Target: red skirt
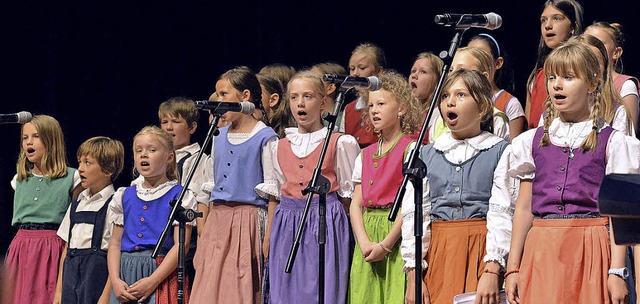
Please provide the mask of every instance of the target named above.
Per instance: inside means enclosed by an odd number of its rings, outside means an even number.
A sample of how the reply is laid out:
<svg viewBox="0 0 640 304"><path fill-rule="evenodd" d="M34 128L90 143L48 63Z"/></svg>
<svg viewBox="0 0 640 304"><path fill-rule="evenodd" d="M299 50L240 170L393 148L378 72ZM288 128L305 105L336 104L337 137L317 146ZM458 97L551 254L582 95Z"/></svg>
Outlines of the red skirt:
<svg viewBox="0 0 640 304"><path fill-rule="evenodd" d="M526 238L519 276L521 289L521 303L609 303L607 283L610 254L609 235L607 230L608 218L594 218L592 219L534 219L533 225Z"/></svg>
<svg viewBox="0 0 640 304"><path fill-rule="evenodd" d="M468 220L434 221L431 225L431 241L427 255L428 266L425 281L430 294L430 303L435 304L444 303L451 304L455 295L476 290L479 279L483 273L485 265L483 259L486 252L486 219L469 219Z"/></svg>
<svg viewBox="0 0 640 304"><path fill-rule="evenodd" d="M64 243L62 239L56 235L56 230L25 230L19 229L10 245L5 264L5 277L3 281L3 303L19 304L24 303L52 303L55 295L59 263Z"/></svg>

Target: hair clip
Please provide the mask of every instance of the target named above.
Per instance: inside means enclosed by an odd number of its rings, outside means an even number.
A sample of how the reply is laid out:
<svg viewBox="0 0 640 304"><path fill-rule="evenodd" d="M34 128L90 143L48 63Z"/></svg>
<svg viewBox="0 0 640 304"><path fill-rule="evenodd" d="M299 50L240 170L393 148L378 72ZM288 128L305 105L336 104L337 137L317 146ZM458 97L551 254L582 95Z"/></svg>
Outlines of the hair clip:
<svg viewBox="0 0 640 304"><path fill-rule="evenodd" d="M495 38L490 35L485 33L482 33L477 36L483 36L488 38L492 40L494 43L496 47L498 55L498 57L501 57L501 54L499 45Z"/></svg>
<svg viewBox="0 0 640 304"><path fill-rule="evenodd" d="M592 130L596 131L598 128L596 125L593 125L592 128Z"/></svg>

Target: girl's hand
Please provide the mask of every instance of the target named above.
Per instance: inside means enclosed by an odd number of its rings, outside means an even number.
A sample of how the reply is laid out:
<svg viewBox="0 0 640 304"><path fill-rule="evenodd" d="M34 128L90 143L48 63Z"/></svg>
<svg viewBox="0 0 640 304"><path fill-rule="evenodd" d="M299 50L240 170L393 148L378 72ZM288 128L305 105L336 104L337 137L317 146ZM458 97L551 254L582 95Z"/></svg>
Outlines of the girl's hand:
<svg viewBox="0 0 640 304"><path fill-rule="evenodd" d="M608 285L609 293L612 302L610 303L614 304L629 303L629 297L627 288L626 283L623 279L615 275L609 275L607 285Z"/></svg>
<svg viewBox="0 0 640 304"><path fill-rule="evenodd" d="M130 286L129 291L131 294L139 299L138 301L141 302L147 299L147 297L151 295L156 289L159 283L150 277L146 277L139 280Z"/></svg>
<svg viewBox="0 0 640 304"><path fill-rule="evenodd" d="M519 289L520 289L519 284L519 273L512 273L506 277L506 283L505 292L506 290L508 300L510 304L520 304Z"/></svg>
<svg viewBox="0 0 640 304"><path fill-rule="evenodd" d="M405 293L405 304L416 304L415 295L415 274L414 270L408 272L407 277L408 281L407 284L407 289ZM430 298L429 294L428 289L424 280L420 280L422 287L422 303L426 304L430 304Z"/></svg>
<svg viewBox="0 0 640 304"><path fill-rule="evenodd" d="M475 301L475 304L499 304L499 286L498 288L499 280L499 276L495 274L489 273L483 273L478 283Z"/></svg>
<svg viewBox="0 0 640 304"><path fill-rule="evenodd" d="M262 246L262 251L265 264L268 260L269 250L270 242L270 238L269 236L265 236Z"/></svg>
<svg viewBox="0 0 640 304"><path fill-rule="evenodd" d="M113 282L113 288L116 299L121 302L136 301L138 298L132 295L129 291L129 287L127 283L122 280L118 280L117 282Z"/></svg>
<svg viewBox="0 0 640 304"><path fill-rule="evenodd" d="M373 248L373 244L371 241L367 240L363 242L358 242L359 245L363 256L365 258L370 254Z"/></svg>
<svg viewBox="0 0 640 304"><path fill-rule="evenodd" d="M379 243L372 243L372 249L370 253L365 257L365 261L370 263L379 261L383 260L386 256L388 252L382 248Z"/></svg>

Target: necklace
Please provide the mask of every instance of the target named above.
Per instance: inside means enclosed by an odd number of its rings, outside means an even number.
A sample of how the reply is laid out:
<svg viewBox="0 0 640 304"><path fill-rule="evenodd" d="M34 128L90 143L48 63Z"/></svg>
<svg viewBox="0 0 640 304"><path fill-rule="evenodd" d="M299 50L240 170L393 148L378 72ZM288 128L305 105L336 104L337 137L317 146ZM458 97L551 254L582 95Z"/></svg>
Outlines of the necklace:
<svg viewBox="0 0 640 304"><path fill-rule="evenodd" d="M565 144L568 144L569 148L569 159L573 159L574 157L574 146L577 141L577 140L581 138L581 132L583 131L587 124L585 123L580 129L577 133L577 136L574 138L572 140L570 136L568 136L570 140L570 142L569 143L565 142ZM571 130L571 128L573 125L573 123L569 125L569 130Z"/></svg>

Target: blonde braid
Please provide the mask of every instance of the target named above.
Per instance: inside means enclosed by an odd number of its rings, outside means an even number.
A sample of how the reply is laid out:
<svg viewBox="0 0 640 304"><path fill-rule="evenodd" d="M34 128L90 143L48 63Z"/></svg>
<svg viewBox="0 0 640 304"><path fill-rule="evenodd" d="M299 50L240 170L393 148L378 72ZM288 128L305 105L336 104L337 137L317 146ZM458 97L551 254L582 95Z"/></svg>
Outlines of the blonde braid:
<svg viewBox="0 0 640 304"><path fill-rule="evenodd" d="M549 127L553 119L554 108L553 107L550 96L548 96L545 103L546 109L546 114L544 118L544 125L543 123L544 133L542 137L541 137L539 145L542 146L546 146L548 145L550 141L549 134Z"/></svg>
<svg viewBox="0 0 640 304"><path fill-rule="evenodd" d="M591 151L595 152L597 146L598 140L598 125L599 115L602 97L600 90L596 89L592 94L594 99L593 105L593 109L589 117L593 120L592 130L581 146L584 151Z"/></svg>

